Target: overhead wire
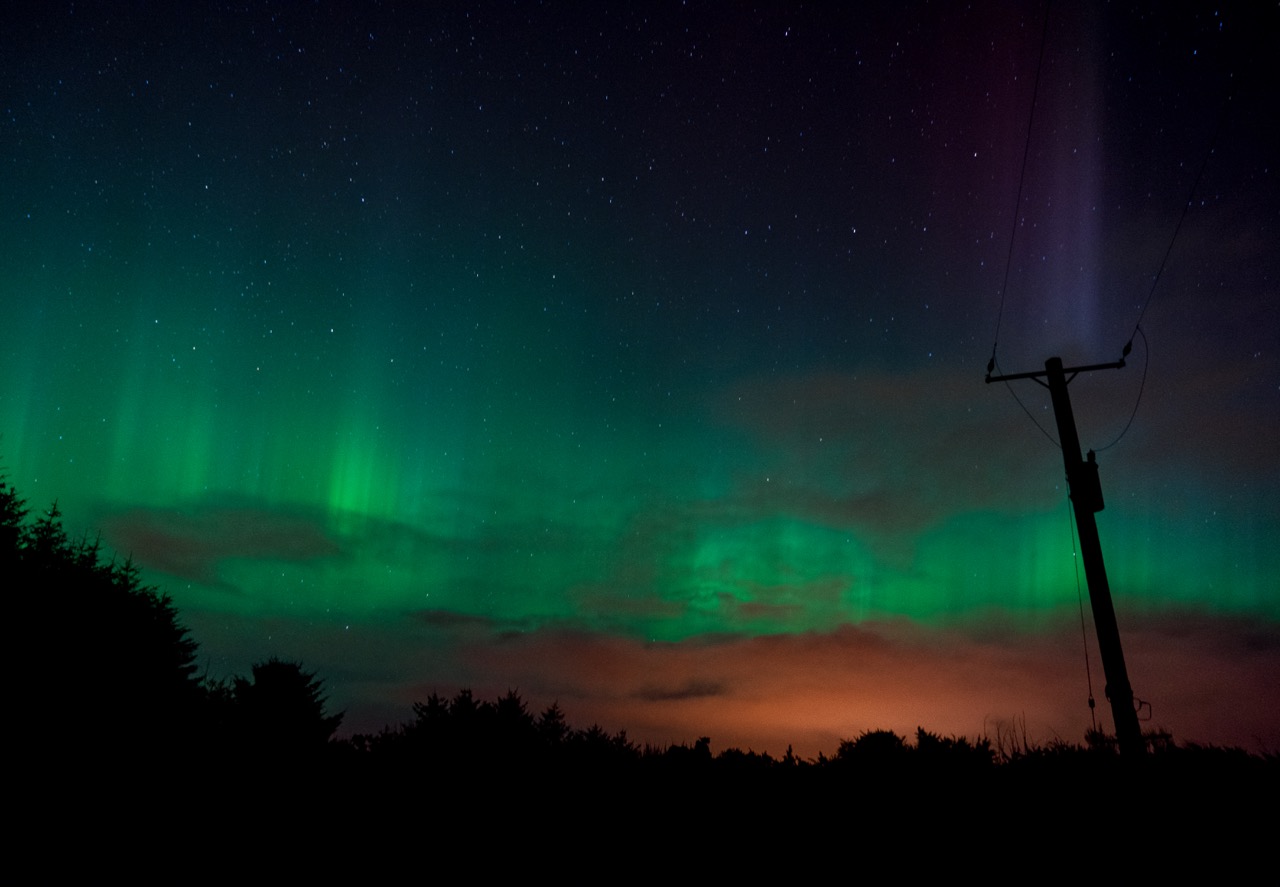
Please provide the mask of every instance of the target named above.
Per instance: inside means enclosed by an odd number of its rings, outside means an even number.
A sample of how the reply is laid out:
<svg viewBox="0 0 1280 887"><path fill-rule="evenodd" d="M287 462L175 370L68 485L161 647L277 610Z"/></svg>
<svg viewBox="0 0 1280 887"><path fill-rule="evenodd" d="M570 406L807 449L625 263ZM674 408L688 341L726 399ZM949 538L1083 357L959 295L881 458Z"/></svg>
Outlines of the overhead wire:
<svg viewBox="0 0 1280 887"><path fill-rule="evenodd" d="M1138 333L1140 325L1153 298L1160 279L1169 259L1203 177L1210 158L1214 153L1218 135L1220 134L1230 98L1229 93L1224 99L1222 108L1216 125L1207 147L1198 172L1186 199L1167 248L1155 275L1149 292L1140 312L1126 349L1131 346L1134 335Z"/></svg>
<svg viewBox="0 0 1280 887"><path fill-rule="evenodd" d="M1006 298L1022 204L1022 197L1026 176L1035 114L1049 28L1051 2L1046 2L1040 48L1024 146L1024 150L1007 254L991 357L987 366L988 376L994 370L999 370L997 351L1003 312ZM1040 423L1019 397L1011 385L1005 381L1005 387L1031 421L1054 446L1060 449L1061 445Z"/></svg>
<svg viewBox="0 0 1280 887"><path fill-rule="evenodd" d="M1095 452L1102 452L1109 449L1120 441L1127 433L1135 418L1140 405L1145 388L1145 384L1149 367L1149 348L1144 333L1140 327L1135 327L1135 333L1142 337L1144 361L1142 374L1137 397L1129 418L1124 427L1116 438L1104 446L1096 448ZM1125 357L1129 352L1129 346L1126 346Z"/></svg>
<svg viewBox="0 0 1280 887"><path fill-rule="evenodd" d="M1194 181L1187 196L1167 247L1152 281L1151 287L1140 310L1132 332L1122 351L1122 360L1128 357L1131 352L1135 336L1142 336L1144 356L1143 373L1135 403L1126 424L1118 436L1106 445L1095 451L1102 452L1117 444L1127 433L1133 423L1142 400L1149 367L1149 346L1141 324L1154 296L1159 282L1171 255L1205 173L1209 160L1215 152L1217 140L1222 130L1231 96L1229 92L1224 98L1220 113Z"/></svg>
<svg viewBox="0 0 1280 887"><path fill-rule="evenodd" d="M1017 194L1001 291L1001 298L998 311L991 358L988 368L989 373L995 366L999 335L1006 298L1016 236L1021 208L1021 200L1024 187L1031 143L1031 138L1048 33L1049 13L1050 3L1046 3L1041 42L1025 140Z"/></svg>

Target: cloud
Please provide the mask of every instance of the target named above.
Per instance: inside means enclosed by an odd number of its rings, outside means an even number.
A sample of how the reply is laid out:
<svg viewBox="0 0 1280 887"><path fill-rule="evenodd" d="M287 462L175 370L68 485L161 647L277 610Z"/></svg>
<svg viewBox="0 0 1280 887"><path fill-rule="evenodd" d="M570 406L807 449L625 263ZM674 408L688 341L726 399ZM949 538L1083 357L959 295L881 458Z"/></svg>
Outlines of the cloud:
<svg viewBox="0 0 1280 887"><path fill-rule="evenodd" d="M718 696L724 692L723 686L714 682L691 681L682 685L665 687L653 685L642 687L633 694L634 698L649 702L662 702L691 699L700 699Z"/></svg>
<svg viewBox="0 0 1280 887"><path fill-rule="evenodd" d="M467 629L486 630L494 630L506 621L477 615L467 614L441 609L427 609L410 614L412 618L434 628L440 628L450 630L463 630Z"/></svg>
<svg viewBox="0 0 1280 887"><path fill-rule="evenodd" d="M1052 489L1053 455L1043 446L1029 446L1026 417L998 386L984 386L976 373L962 378L928 369L904 374L833 372L745 381L722 393L715 408L723 423L744 433L766 467L738 480L735 503L753 511L781 511L832 524L853 527L884 540L903 541L961 511L1040 509L1053 502L1045 493ZM1052 432L1052 413L1038 417Z"/></svg>
<svg viewBox="0 0 1280 887"><path fill-rule="evenodd" d="M231 507L201 505L190 509L136 507L108 514L101 519L104 536L113 547L134 557L141 565L185 579L206 584L216 584L218 565L230 558L302 562L332 557L340 553L340 548L315 519L271 508L249 505Z"/></svg>
<svg viewBox="0 0 1280 887"><path fill-rule="evenodd" d="M1020 514L1050 510L1060 503L1063 470L1060 454L1028 420L1024 407L1055 440L1058 432L1046 390L1032 383L1012 383L1021 406L999 385L929 369L900 374L877 372L824 373L747 380L720 393L715 409L723 424L741 433L762 467L739 476L731 494L715 506L725 512L780 513L851 529L875 542L877 554L901 564L909 559L917 536L958 514L981 512ZM1108 501L1137 495L1152 514L1182 508L1185 495L1248 497L1248 512L1280 521L1280 470L1273 455L1280 446L1280 411L1275 407L1276 349L1272 346L1197 365L1168 352L1153 361L1144 381L1140 350L1123 372L1081 374L1070 388L1083 447L1103 447L1117 440L1138 405L1136 420L1119 446L1101 457ZM1203 354L1203 343L1174 341L1177 353Z"/></svg>
<svg viewBox="0 0 1280 887"><path fill-rule="evenodd" d="M536 621L531 619L492 617L443 609L424 609L408 614L411 619L426 626L456 635L479 634L499 638L520 636L524 633L537 627Z"/></svg>

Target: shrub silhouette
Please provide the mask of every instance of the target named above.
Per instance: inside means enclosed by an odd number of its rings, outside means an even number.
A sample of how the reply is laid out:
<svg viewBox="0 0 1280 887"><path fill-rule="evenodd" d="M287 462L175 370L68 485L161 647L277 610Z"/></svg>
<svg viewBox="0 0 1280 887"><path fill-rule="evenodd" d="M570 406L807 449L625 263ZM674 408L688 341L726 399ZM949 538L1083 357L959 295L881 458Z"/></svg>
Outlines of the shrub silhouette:
<svg viewBox="0 0 1280 887"><path fill-rule="evenodd" d="M964 737L943 737L927 731L920 727L917 731L915 753L922 763L926 762L936 767L946 767L952 770L990 768L995 763L995 753L988 738L982 738L972 743Z"/></svg>
<svg viewBox="0 0 1280 887"><path fill-rule="evenodd" d="M874 761L882 764L888 762L901 760L909 750L904 738L889 730L873 730L864 732L856 740L843 740L838 747L835 757L835 762L844 763L856 761Z"/></svg>

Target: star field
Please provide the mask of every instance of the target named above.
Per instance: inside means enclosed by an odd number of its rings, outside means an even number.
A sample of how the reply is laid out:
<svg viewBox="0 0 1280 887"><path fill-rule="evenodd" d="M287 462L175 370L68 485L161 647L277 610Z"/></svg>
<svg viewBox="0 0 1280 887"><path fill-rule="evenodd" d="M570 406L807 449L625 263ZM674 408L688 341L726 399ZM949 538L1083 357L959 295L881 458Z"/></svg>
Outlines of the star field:
<svg viewBox="0 0 1280 887"><path fill-rule="evenodd" d="M813 753L865 728L968 733L1021 713L1042 737L1079 734L1087 725L1077 583L1060 455L1027 418L1054 429L1046 392L982 384L993 337L1005 372L1116 360L1160 276L1126 370L1080 376L1070 388L1084 447L1100 448L1107 509L1098 518L1136 691L1180 739L1277 745L1276 695L1280 517L1277 211L1266 11L1101 4L1066 10L985 2L962 10L886 2L831 12L783 4L763 11L684 2L627 10L540 4L325 7L204 3L164 13L141 6L9 10L0 29L0 299L9 336L0 354L0 458L12 484L38 508L57 499L73 529L96 532L173 596L215 676L273 655L301 659L324 678L350 729L377 729L433 690L521 693L659 743L709 732L719 741Z"/></svg>

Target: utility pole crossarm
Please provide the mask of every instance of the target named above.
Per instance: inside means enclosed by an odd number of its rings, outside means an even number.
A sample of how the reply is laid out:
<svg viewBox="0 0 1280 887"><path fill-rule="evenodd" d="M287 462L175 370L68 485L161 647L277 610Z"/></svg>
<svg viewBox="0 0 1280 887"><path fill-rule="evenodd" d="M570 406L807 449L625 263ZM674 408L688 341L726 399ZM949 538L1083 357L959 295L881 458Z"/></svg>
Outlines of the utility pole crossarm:
<svg viewBox="0 0 1280 887"><path fill-rule="evenodd" d="M989 372L984 379L988 383L1026 379L1037 379L1049 376L1048 369L1041 371L993 376ZM1073 377L1080 372L1084 372L1107 369L1117 369L1126 367L1125 361L1122 359L1117 362L1076 367L1061 369L1062 374L1070 373Z"/></svg>

